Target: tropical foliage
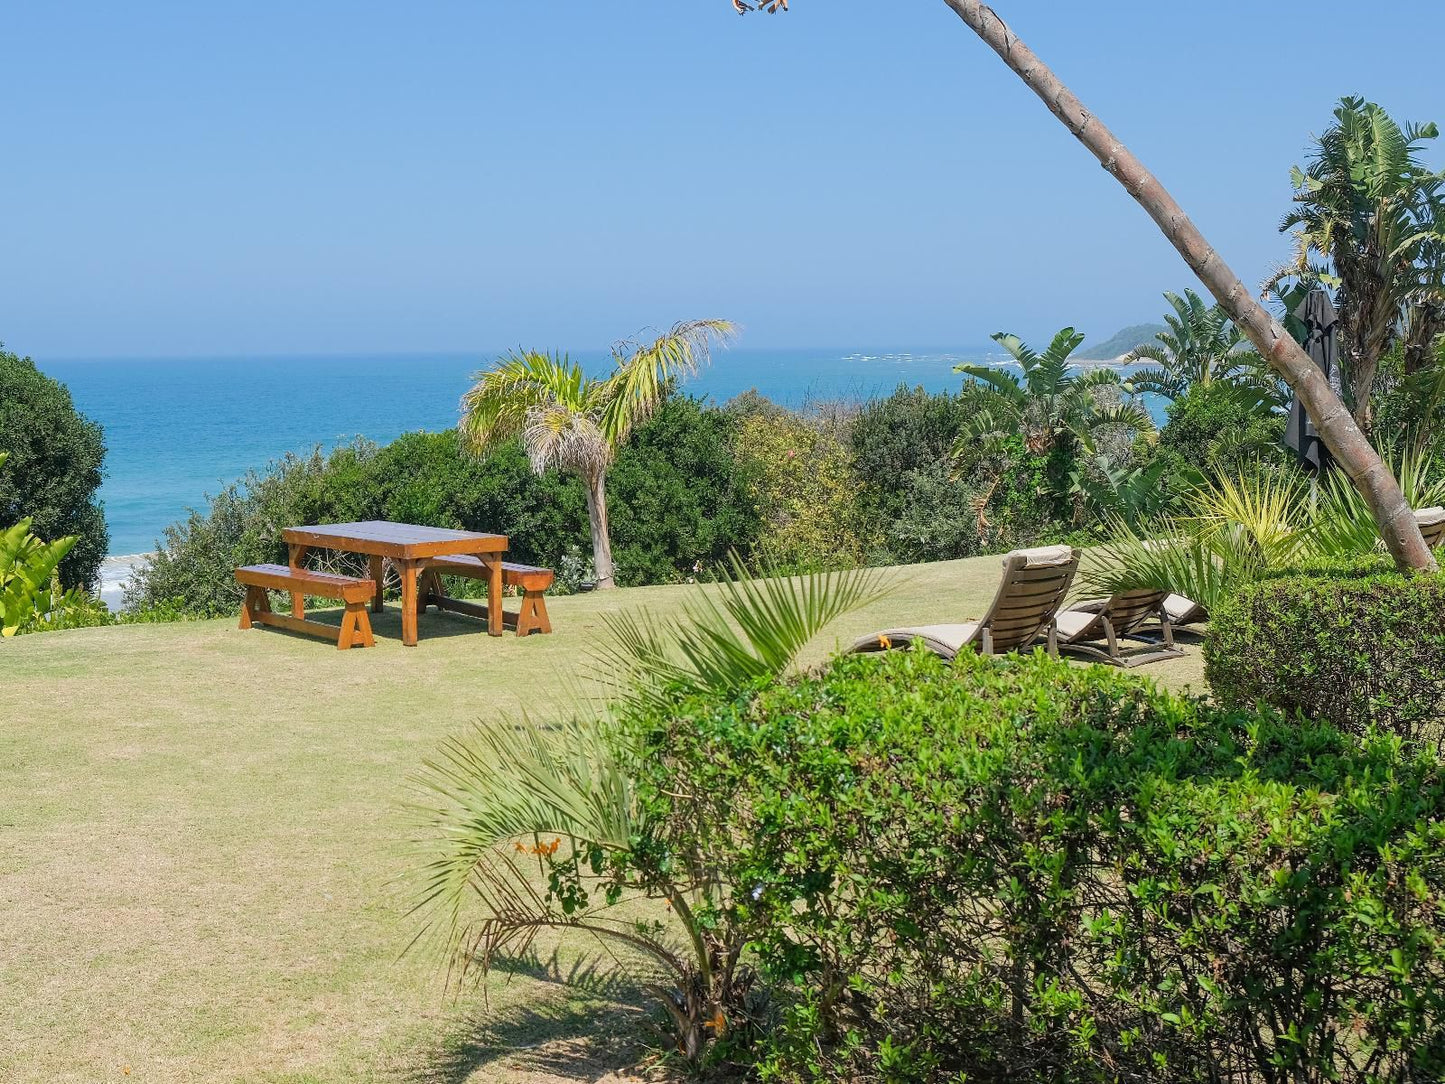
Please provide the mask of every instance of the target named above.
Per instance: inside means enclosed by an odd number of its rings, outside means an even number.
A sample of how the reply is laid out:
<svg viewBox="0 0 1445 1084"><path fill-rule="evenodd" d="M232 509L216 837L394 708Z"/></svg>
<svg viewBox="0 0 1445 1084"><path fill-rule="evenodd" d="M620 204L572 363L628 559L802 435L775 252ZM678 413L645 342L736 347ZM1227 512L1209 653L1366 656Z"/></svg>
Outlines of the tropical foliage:
<svg viewBox="0 0 1445 1084"><path fill-rule="evenodd" d="M1045 455L1061 441L1071 440L1087 451L1099 449L1105 429L1114 428L1140 433L1153 433L1154 425L1146 409L1127 398L1129 390L1115 369L1100 367L1081 372L1070 364L1070 356L1085 338L1071 327L1059 331L1043 354L1036 353L1016 335L1000 332L991 337L1007 352L1021 372L1017 375L1005 368L966 362L954 368L970 378L963 392L972 409L960 439L993 448L1019 434L1030 454ZM955 446L956 456L967 450Z"/></svg>
<svg viewBox="0 0 1445 1084"><path fill-rule="evenodd" d="M78 592L65 592L60 588L58 574L59 565L79 540L74 535L45 543L31 532L33 520L27 518L0 531L0 636L11 637L44 622L58 612L75 605L81 597ZM5 466L9 453L0 452L0 469Z"/></svg>
<svg viewBox="0 0 1445 1084"><path fill-rule="evenodd" d="M1438 136L1435 124L1398 124L1378 104L1345 97L1334 112L1334 122L1321 134L1306 169L1293 169L1295 208L1282 220L1281 231L1293 231L1296 257L1266 284L1271 289L1290 279L1306 285L1319 282L1333 289L1343 347L1341 357L1348 403L1362 429L1372 429L1375 385L1381 359L1396 342L1403 342L1410 360L1409 371L1418 371L1431 356L1435 339L1445 328L1445 217L1442 190L1445 174L1427 169L1420 159L1424 143Z"/></svg>
<svg viewBox="0 0 1445 1084"><path fill-rule="evenodd" d="M1264 364L1220 305L1207 305L1194 290L1186 289L1183 296L1167 291L1164 296L1174 311L1164 317L1168 329L1156 334L1154 342L1139 345L1124 358L1128 362L1153 361L1157 366L1132 372L1128 380L1135 390L1177 400L1192 388L1207 388L1220 383L1232 388L1248 402L1273 407L1283 406L1286 401L1284 384Z"/></svg>
<svg viewBox="0 0 1445 1084"><path fill-rule="evenodd" d="M698 320L679 324L649 343L622 343L613 349L614 371L606 378L587 377L581 366L563 356L532 351L515 351L478 376L477 383L464 396L461 430L475 450L484 454L511 437L519 434L534 469L539 475L555 468L578 475L583 481L591 530L596 584L600 590L616 586L606 496L606 475L634 429L647 420L678 378L695 372L707 360L711 344L731 337L734 326L723 320Z"/></svg>

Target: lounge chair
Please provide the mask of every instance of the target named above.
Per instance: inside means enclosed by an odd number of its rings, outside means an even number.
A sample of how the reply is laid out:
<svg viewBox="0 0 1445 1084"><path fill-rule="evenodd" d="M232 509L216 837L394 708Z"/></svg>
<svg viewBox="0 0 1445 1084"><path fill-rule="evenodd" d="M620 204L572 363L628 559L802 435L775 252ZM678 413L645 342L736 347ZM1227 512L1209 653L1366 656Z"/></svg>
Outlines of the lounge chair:
<svg viewBox="0 0 1445 1084"><path fill-rule="evenodd" d="M1095 660L1125 667L1181 656L1185 653L1174 645L1172 631L1172 620L1166 608L1166 592L1162 590L1138 589L1119 592L1109 598L1080 602L1058 614L1055 621L1059 649ZM1142 636L1138 631L1144 623L1156 618L1160 621L1162 642ZM1118 646L1121 639L1135 640L1145 646L1123 650ZM1098 641L1104 641L1105 648L1097 647Z"/></svg>
<svg viewBox="0 0 1445 1084"><path fill-rule="evenodd" d="M984 615L975 622L907 627L890 629L861 638L849 649L853 652L870 652L906 647L916 640L947 660L969 646L988 656L1028 646L1044 634L1051 655L1058 655L1053 620L1076 574L1081 553L1068 545L1012 551L1003 557L1003 577L993 600Z"/></svg>
<svg viewBox="0 0 1445 1084"><path fill-rule="evenodd" d="M1427 508L1415 510L1415 515L1427 545L1432 548L1445 545L1445 507L1436 506Z"/></svg>

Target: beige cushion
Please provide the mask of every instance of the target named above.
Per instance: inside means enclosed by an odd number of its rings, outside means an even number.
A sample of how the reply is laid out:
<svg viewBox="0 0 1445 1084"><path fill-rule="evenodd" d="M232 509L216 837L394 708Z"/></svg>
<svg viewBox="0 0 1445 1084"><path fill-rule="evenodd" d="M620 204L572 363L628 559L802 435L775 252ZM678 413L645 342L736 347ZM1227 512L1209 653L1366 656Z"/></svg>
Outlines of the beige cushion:
<svg viewBox="0 0 1445 1084"><path fill-rule="evenodd" d="M1423 527L1445 523L1445 507L1434 506L1422 509L1417 509L1413 512L1418 523Z"/></svg>
<svg viewBox="0 0 1445 1084"><path fill-rule="evenodd" d="M1175 623L1188 623L1202 619L1205 615L1204 609L1192 600L1184 596L1176 594L1170 594L1165 598L1163 606L1171 621Z"/></svg>
<svg viewBox="0 0 1445 1084"><path fill-rule="evenodd" d="M921 640L928 649L946 658L951 658L976 637L979 627L976 622L947 624L890 629L861 638L852 645L851 652L877 651L906 647L915 640Z"/></svg>
<svg viewBox="0 0 1445 1084"><path fill-rule="evenodd" d="M1082 633L1099 620L1099 612L1074 608L1063 612L1057 616L1056 621L1059 636L1065 639L1071 639Z"/></svg>
<svg viewBox="0 0 1445 1084"><path fill-rule="evenodd" d="M1004 556L1004 562L1006 566L1010 557L1024 557L1025 567L1032 568L1066 565L1075 560L1075 552L1072 546L1065 545L1015 550Z"/></svg>

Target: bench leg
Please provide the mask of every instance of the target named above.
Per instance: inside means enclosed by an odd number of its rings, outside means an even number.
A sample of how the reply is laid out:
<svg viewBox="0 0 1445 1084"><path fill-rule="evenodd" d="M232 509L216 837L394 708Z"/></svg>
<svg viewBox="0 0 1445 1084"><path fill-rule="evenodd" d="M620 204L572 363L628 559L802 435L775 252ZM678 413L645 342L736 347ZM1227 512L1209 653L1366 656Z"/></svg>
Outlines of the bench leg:
<svg viewBox="0 0 1445 1084"><path fill-rule="evenodd" d="M266 590L256 586L247 586L239 625L239 629L249 629L253 627L254 614L270 612L271 608Z"/></svg>
<svg viewBox="0 0 1445 1084"><path fill-rule="evenodd" d="M418 607L419 613L424 613L430 604L437 603L445 596L439 574L436 570L428 568L421 571L418 582ZM438 603L438 610L442 609Z"/></svg>
<svg viewBox="0 0 1445 1084"><path fill-rule="evenodd" d="M543 593L538 591L525 591L517 621L517 636L524 636L534 631L545 634L551 631Z"/></svg>
<svg viewBox="0 0 1445 1084"><path fill-rule="evenodd" d="M289 567L294 570L300 570L304 568L309 549L305 544L289 544ZM291 595L293 616L299 620L304 619L304 595L294 592Z"/></svg>
<svg viewBox="0 0 1445 1084"><path fill-rule="evenodd" d="M372 603L372 611L378 613L383 612L384 568L384 559L378 555L372 555L369 559L370 576L375 585L375 591Z"/></svg>
<svg viewBox="0 0 1445 1084"><path fill-rule="evenodd" d="M365 602L346 603L346 608L341 624L338 639L338 649L345 650L353 646L370 647L375 645Z"/></svg>

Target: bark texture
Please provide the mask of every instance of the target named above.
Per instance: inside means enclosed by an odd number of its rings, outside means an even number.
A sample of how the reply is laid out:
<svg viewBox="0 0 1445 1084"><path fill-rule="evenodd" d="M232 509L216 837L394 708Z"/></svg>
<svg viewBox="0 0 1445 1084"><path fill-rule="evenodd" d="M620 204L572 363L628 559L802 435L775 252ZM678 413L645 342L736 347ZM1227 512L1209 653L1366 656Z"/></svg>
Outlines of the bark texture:
<svg viewBox="0 0 1445 1084"><path fill-rule="evenodd" d="M1388 550L1399 568L1433 569L1437 566L1398 484L1323 374L1217 253L1168 192L1133 153L1113 135L987 5L971 0L944 0L947 5L1039 96L1050 110L1144 208L1201 281L1271 366L1296 392L1328 448L1369 504Z"/></svg>
<svg viewBox="0 0 1445 1084"><path fill-rule="evenodd" d="M601 590L612 589L615 585L605 493L605 473L584 476L588 512L594 553L594 567L596 578L596 589Z"/></svg>

